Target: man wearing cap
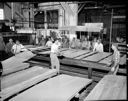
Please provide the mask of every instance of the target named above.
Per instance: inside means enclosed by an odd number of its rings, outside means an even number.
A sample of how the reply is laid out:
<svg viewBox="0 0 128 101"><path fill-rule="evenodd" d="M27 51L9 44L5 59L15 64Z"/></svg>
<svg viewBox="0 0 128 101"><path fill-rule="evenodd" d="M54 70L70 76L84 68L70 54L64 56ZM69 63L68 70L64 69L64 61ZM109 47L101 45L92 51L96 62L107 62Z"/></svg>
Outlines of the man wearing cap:
<svg viewBox="0 0 128 101"><path fill-rule="evenodd" d="M113 73L116 74L118 70L119 66L120 58L120 52L118 50L118 44L116 43L112 43L112 49L114 52L112 57L112 61L113 65L111 69L111 72L115 72Z"/></svg>

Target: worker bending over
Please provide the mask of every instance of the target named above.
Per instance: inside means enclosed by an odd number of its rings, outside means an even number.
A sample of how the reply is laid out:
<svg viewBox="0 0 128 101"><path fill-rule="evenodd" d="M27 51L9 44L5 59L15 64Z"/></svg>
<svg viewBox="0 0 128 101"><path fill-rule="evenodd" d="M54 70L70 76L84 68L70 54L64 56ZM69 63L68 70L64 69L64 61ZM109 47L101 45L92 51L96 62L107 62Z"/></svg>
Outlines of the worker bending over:
<svg viewBox="0 0 128 101"><path fill-rule="evenodd" d="M16 44L13 45L11 50L14 55L15 55L23 51L26 51L28 49L24 49L26 48L21 44L20 44L19 40L16 40Z"/></svg>
<svg viewBox="0 0 128 101"><path fill-rule="evenodd" d="M111 72L115 72L113 73L116 74L119 68L120 58L120 52L118 50L118 44L114 43L112 45L112 49L114 52L112 57L112 61L111 62L113 65L111 69Z"/></svg>
<svg viewBox="0 0 128 101"><path fill-rule="evenodd" d="M6 53L8 54L8 58L9 57L13 56L13 54L11 50L14 44L15 44L11 38L10 38L8 43L6 45Z"/></svg>
<svg viewBox="0 0 128 101"><path fill-rule="evenodd" d="M60 44L59 39L55 39L55 40L51 47L51 51L50 55L51 61L51 67L52 69L56 68L59 75L60 66L60 63L58 57L59 54L60 56L59 50Z"/></svg>
<svg viewBox="0 0 128 101"><path fill-rule="evenodd" d="M98 39L94 46L93 51L102 52L103 52L103 44L101 43L101 39Z"/></svg>

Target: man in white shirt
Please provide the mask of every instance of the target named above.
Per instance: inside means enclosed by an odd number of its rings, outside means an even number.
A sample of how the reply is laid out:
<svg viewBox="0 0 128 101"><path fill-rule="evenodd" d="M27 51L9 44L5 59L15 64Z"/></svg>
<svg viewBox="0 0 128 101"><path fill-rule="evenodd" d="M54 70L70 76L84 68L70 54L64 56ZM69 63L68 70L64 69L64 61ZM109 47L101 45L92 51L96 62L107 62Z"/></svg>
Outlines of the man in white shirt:
<svg viewBox="0 0 128 101"><path fill-rule="evenodd" d="M46 47L51 47L53 43L51 39L52 38L49 38L46 44Z"/></svg>
<svg viewBox="0 0 128 101"><path fill-rule="evenodd" d="M118 50L118 44L116 43L112 43L112 48L114 52L113 54L111 63L113 63L113 65L111 69L111 72L115 72L113 73L116 74L119 68L120 58L120 52Z"/></svg>
<svg viewBox="0 0 128 101"><path fill-rule="evenodd" d="M103 44L101 43L101 39L98 39L96 44L95 42L95 44L93 50L93 51L102 52L103 52Z"/></svg>
<svg viewBox="0 0 128 101"><path fill-rule="evenodd" d="M57 38L53 44L52 43L50 56L51 60L51 67L52 69L56 68L59 75L60 66L60 63L58 57L57 57L59 54L59 50L60 44L58 39Z"/></svg>
<svg viewBox="0 0 128 101"><path fill-rule="evenodd" d="M13 54L17 54L23 51L26 51L28 49L24 49L26 48L21 44L20 43L17 39L16 41L16 44L13 45L11 50Z"/></svg>

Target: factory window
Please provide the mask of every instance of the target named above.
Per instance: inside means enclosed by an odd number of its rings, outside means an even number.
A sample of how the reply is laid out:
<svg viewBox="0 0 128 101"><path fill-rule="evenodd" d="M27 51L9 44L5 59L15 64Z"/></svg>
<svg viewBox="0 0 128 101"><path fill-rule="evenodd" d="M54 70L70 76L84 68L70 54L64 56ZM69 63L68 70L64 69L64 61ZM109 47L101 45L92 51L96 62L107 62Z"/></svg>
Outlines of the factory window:
<svg viewBox="0 0 128 101"><path fill-rule="evenodd" d="M35 22L35 28L40 29L44 29L44 12L42 11L40 12L39 12L36 14L34 18Z"/></svg>
<svg viewBox="0 0 128 101"><path fill-rule="evenodd" d="M58 29L58 10L48 10L47 13L47 19L48 29Z"/></svg>

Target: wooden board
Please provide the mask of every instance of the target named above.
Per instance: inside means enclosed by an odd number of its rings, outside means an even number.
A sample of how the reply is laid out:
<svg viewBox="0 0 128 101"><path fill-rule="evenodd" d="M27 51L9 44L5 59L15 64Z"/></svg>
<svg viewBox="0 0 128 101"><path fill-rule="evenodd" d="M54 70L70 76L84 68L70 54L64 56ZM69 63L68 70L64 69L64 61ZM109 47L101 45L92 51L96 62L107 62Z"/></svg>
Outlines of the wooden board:
<svg viewBox="0 0 128 101"><path fill-rule="evenodd" d="M19 63L21 63L28 60L29 59L35 56L35 54L34 54L30 51L27 51L20 53L7 59L3 61L2 60L3 68L10 67L11 63L13 65L14 63L14 66Z"/></svg>
<svg viewBox="0 0 128 101"><path fill-rule="evenodd" d="M127 97L126 90L126 84L127 86L126 81L126 77L124 76L108 75L105 75L103 79L102 78L100 82L99 80L99 82L93 89L85 99L84 101L95 100L118 100L125 99L125 101Z"/></svg>
<svg viewBox="0 0 128 101"><path fill-rule="evenodd" d="M97 52L87 52L87 54L74 58L75 59L81 59L90 55L92 55L96 53Z"/></svg>
<svg viewBox="0 0 128 101"><path fill-rule="evenodd" d="M32 67L28 69L14 73L10 75L2 77L1 82L1 90L0 95L2 98L3 99L9 98L8 97L13 95L35 84L43 80L51 77L57 74L57 72L54 68L54 70L50 69L37 66L33 66L35 67Z"/></svg>
<svg viewBox="0 0 128 101"><path fill-rule="evenodd" d="M110 65L110 62L108 62L112 60L112 55L98 62L101 63L102 63ZM120 65L126 65L126 55L123 55L120 59Z"/></svg>
<svg viewBox="0 0 128 101"><path fill-rule="evenodd" d="M77 51L79 50L73 49L69 49L65 51L60 52L64 55L65 55L65 56Z"/></svg>
<svg viewBox="0 0 128 101"><path fill-rule="evenodd" d="M35 56L35 54L34 54L30 51L27 51L20 53L14 56L17 58L23 58L24 60L25 61Z"/></svg>
<svg viewBox="0 0 128 101"><path fill-rule="evenodd" d="M82 60L92 61L96 62L110 55L112 53L102 52L98 52L98 53L90 56L83 59Z"/></svg>
<svg viewBox="0 0 128 101"><path fill-rule="evenodd" d="M29 49L30 48L34 48L38 46L33 45L24 45L24 47Z"/></svg>
<svg viewBox="0 0 128 101"><path fill-rule="evenodd" d="M7 68L3 68L2 76L3 75L7 75L7 74L15 72L21 70L28 68L30 65L29 63L19 63L14 66L11 66L12 64Z"/></svg>
<svg viewBox="0 0 128 101"><path fill-rule="evenodd" d="M22 93L11 99L9 100L12 101L70 101L71 98L75 96L75 94L79 92L82 88L86 86L90 83L92 82L92 80L84 78L70 76L68 75L60 75L55 77L54 77L47 80L27 90Z"/></svg>
<svg viewBox="0 0 128 101"><path fill-rule="evenodd" d="M52 52L50 51L46 51L42 52L37 53L39 54L50 54Z"/></svg>
<svg viewBox="0 0 128 101"><path fill-rule="evenodd" d="M49 49L49 47L39 46L32 48L27 48L32 51L38 50Z"/></svg>
<svg viewBox="0 0 128 101"><path fill-rule="evenodd" d="M64 56L70 58L74 58L78 56L86 53L90 51L88 50L83 51L85 50L79 50L77 51L76 51L72 53L68 54L64 54Z"/></svg>

